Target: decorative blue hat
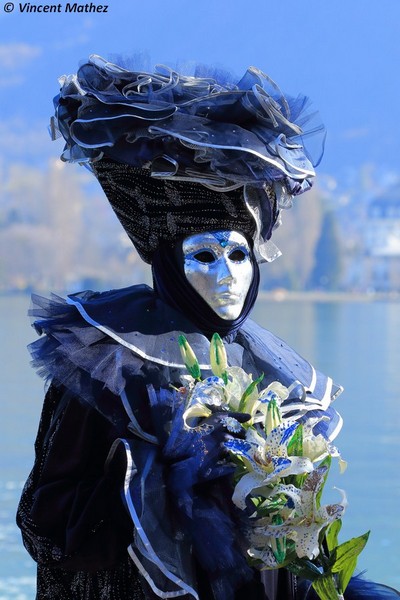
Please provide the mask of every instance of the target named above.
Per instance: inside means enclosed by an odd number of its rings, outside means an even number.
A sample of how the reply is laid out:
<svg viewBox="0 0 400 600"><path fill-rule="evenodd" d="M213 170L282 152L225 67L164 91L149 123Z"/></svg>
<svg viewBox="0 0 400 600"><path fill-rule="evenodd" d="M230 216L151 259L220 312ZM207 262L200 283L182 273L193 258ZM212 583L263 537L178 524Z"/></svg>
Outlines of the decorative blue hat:
<svg viewBox="0 0 400 600"><path fill-rule="evenodd" d="M323 154L324 129L306 97L291 98L284 95L269 77L252 66L237 84L232 83L227 75L206 73L203 66L194 76L184 76L165 66L156 66L154 73L127 70L94 55L73 75L61 77L61 92L55 99L55 116L52 120L53 138L61 133L66 143L61 159L65 161L84 163L96 174L119 218L143 258L149 262L157 243L156 239L190 234L195 231L221 228L223 222L232 220L235 226L252 235L258 261L271 260L277 256L277 248L269 241L273 229L279 222L280 209L291 207L292 197L310 189L315 175L314 167ZM206 204L214 203L217 213L204 214L200 226L191 205L193 217L189 230L167 226L171 221L169 206L174 206L174 194L164 191L174 189L175 182L187 184L191 195L198 193L198 213L202 214L202 202L207 198ZM252 225L238 224L237 207L221 218L221 226L215 226L215 216L230 206L238 199ZM158 188L157 196L164 199L157 214L147 210L149 176ZM319 144L318 156L314 160L305 146L305 140L313 135ZM147 250L136 235L144 226L152 242ZM176 212L189 210L184 200ZM140 185L141 172L145 177ZM182 221L188 222L189 213Z"/></svg>

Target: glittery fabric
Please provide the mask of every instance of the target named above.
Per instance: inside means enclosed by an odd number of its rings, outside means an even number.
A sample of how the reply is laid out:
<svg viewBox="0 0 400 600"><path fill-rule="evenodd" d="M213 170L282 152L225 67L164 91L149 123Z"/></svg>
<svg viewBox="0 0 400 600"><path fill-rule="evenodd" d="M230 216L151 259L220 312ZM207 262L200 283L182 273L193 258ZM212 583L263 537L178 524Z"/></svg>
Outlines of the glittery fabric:
<svg viewBox="0 0 400 600"><path fill-rule="evenodd" d="M18 509L17 522L21 529L25 546L38 565L37 576L37 600L146 600L153 599L152 594L144 594L137 570L127 553L126 548L131 538L131 527L118 493L114 495L113 488L117 489L116 480L104 478L104 466L100 468L88 451L82 438L86 438L96 454L103 460L103 450L109 446L109 433L112 429L107 421L88 406L84 406L59 389L51 385L46 395L35 446L36 458L34 466L24 488ZM81 481L74 483L71 467L69 479L56 490L54 499L50 488L65 478L68 460L73 465L74 477L80 476ZM84 497L78 491L88 484L92 493ZM43 505L43 494L50 498L49 505ZM73 490L73 501L71 504L68 488ZM96 499L96 489L100 489L100 498ZM89 472L85 466L87 462L91 463ZM65 451L62 460L60 445ZM81 430L77 430L77 423L81 423Z"/></svg>
<svg viewBox="0 0 400 600"><path fill-rule="evenodd" d="M116 568L111 570L100 570L94 573L66 571L61 569L55 569L39 566L37 578L37 600L145 600L143 589L132 561L128 558Z"/></svg>
<svg viewBox="0 0 400 600"><path fill-rule="evenodd" d="M237 230L252 237L256 225L243 200L243 190L225 191L211 191L199 183L171 181L151 177L149 170L142 169L104 159L93 164L94 171L110 203L122 225L144 261L151 262L152 255L162 241L172 241L201 231L224 230ZM273 191L270 202L270 230L277 216Z"/></svg>

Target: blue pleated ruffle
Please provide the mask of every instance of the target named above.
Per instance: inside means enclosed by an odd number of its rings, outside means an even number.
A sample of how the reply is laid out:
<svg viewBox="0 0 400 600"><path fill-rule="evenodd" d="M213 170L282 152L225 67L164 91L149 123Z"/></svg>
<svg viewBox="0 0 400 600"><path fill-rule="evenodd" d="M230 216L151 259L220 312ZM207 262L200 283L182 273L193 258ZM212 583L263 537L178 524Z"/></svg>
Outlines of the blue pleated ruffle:
<svg viewBox="0 0 400 600"><path fill-rule="evenodd" d="M42 336L29 346L34 365L41 376L48 380L53 380L109 416L109 409L99 407L99 390L105 390L118 397L135 378L147 383L151 381L158 387L168 387L171 382L179 384L180 376L186 372L178 345L178 335L184 332L198 359L204 376L210 375L209 354L209 340L184 317L161 301L148 286L141 285L102 293L84 292L70 296L65 300L54 295L49 299L33 296L31 314L36 330ZM316 426L315 434L320 433L330 440L334 439L341 428L342 420L330 403L343 389L325 375L315 370L310 363L300 356L283 341L248 319L239 332L234 342L226 344L229 365L242 367L253 375L254 379L264 372L263 387L276 380L292 390L282 407L283 413L289 415L328 416Z"/></svg>
<svg viewBox="0 0 400 600"><path fill-rule="evenodd" d="M52 122L53 137L60 132L66 141L62 160L91 163L105 156L126 164L150 169L152 175L195 181L220 189L247 184L282 182L290 195L297 195L310 188L315 173L314 168L323 154L324 129L316 112L311 109L309 100L302 95L295 98L284 95L273 81L259 69L251 66L237 84L215 71L210 75L200 71L193 77L182 75L165 66L157 66L154 73L124 69L93 54L75 75L61 78L61 92L55 99L56 114ZM316 156L310 156L313 143L317 147Z"/></svg>

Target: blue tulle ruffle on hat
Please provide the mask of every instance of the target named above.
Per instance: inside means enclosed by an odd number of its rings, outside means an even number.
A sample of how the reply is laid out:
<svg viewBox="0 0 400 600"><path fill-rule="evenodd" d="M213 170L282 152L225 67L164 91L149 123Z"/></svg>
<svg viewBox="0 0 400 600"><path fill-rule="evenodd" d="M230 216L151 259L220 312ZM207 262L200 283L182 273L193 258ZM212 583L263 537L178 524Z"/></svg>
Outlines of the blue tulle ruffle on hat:
<svg viewBox="0 0 400 600"><path fill-rule="evenodd" d="M75 75L62 77L60 95L55 98L56 115L52 122L54 135L58 129L67 142L61 159L68 161L93 162L105 156L136 167L150 168L153 176L190 180L221 189L239 185L280 181L285 183L288 193L296 195L310 188L314 174L314 167L320 160L323 150L324 129L316 113L311 111L309 101L304 95L293 98L285 96L271 79L257 68L251 66L237 84L206 77L184 76L165 66L157 66L153 73L126 70L93 54L87 63L83 64ZM317 134L320 144L318 155L312 158L305 144L306 139Z"/></svg>

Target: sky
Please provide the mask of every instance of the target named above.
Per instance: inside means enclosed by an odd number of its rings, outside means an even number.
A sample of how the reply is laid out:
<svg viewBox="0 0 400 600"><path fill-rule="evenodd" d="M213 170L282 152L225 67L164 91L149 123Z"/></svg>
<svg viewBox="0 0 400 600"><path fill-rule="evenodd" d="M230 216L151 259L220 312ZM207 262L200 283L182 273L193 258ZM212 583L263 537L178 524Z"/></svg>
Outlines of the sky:
<svg viewBox="0 0 400 600"><path fill-rule="evenodd" d="M397 110L400 98L400 79L398 75L400 60L400 0L318 0L254 1L224 0L92 0L92 6L107 6L107 12L65 13L66 0L61 0L60 12L36 13L25 11L40 4L36 1L15 3L13 12L5 12L11 3L0 0L0 158L37 162L59 154L49 140L46 129L52 109L52 97L58 93L58 76L76 71L78 65L93 53L108 57L145 53L152 64L203 63L224 67L240 77L249 65L257 66L270 75L284 91L295 95L300 92L308 95L319 110L328 132L325 154L320 170L339 176L368 162L393 171L399 170L400 140ZM82 0L78 4L81 10L90 5Z"/></svg>

